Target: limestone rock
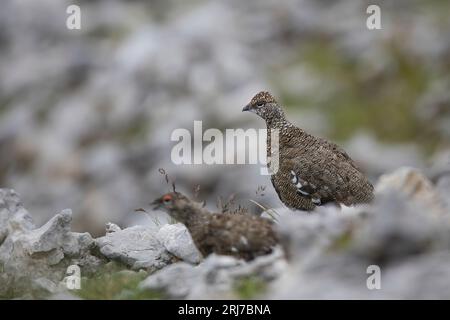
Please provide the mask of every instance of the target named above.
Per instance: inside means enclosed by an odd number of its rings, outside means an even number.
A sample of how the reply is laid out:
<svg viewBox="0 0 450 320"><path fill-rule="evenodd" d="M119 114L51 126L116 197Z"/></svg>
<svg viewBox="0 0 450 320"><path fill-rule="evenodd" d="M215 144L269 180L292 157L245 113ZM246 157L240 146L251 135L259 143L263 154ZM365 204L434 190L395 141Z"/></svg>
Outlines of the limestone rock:
<svg viewBox="0 0 450 320"><path fill-rule="evenodd" d="M375 189L377 194L384 193L388 193L392 191L399 191L415 203L425 207L434 213L439 215L444 213L444 203L441 197L432 184L430 180L418 170L410 167L402 167L389 174L382 175L377 184Z"/></svg>
<svg viewBox="0 0 450 320"><path fill-rule="evenodd" d="M156 236L161 242L164 246L167 251L184 261L195 264L199 263L202 259L201 255L197 248L196 248L187 228L183 224L177 223L179 224L167 224L161 227Z"/></svg>
<svg viewBox="0 0 450 320"><path fill-rule="evenodd" d="M102 263L101 259L91 254L91 250L94 246L94 241L88 233L77 233L69 231L73 213L67 209L56 215L40 228L34 228L32 220L28 213L22 206L18 197L14 191L1 189L0 194L1 211L0 218L0 229L2 233L3 240L0 244L0 266L2 270L0 277L0 296L16 296L24 294L38 294L42 292L54 293L58 283L63 279L67 267L74 264L78 265L86 275L96 270Z"/></svg>
<svg viewBox="0 0 450 320"><path fill-rule="evenodd" d="M198 299L210 299L231 298L235 297L232 292L233 286L236 280L255 275L266 281L272 280L280 275L286 266L282 251L278 248L272 253L268 255L259 257L249 262L243 261L230 256L221 256L214 254L210 255L201 263L197 266L195 266L182 262L171 265L151 275L140 284L141 289L162 290L172 298Z"/></svg>
<svg viewBox="0 0 450 320"><path fill-rule="evenodd" d="M155 228L151 228L140 226L134 226L129 228L108 233L104 237L96 238L96 243L103 255L110 259L122 262L133 270L144 269L151 271L157 270L169 264L173 258L156 236L156 232Z"/></svg>
<svg viewBox="0 0 450 320"><path fill-rule="evenodd" d="M0 189L0 245L10 233L31 230L35 228L33 221L27 210L23 207L18 195L14 190L8 189Z"/></svg>
<svg viewBox="0 0 450 320"><path fill-rule="evenodd" d="M281 219L279 227L283 243L287 242L291 250L289 267L285 271L271 286L265 298L286 299L356 299L445 297L448 293L449 280L447 268L448 252L450 245L450 224L446 215L429 215L429 209L422 201L419 205L406 194L395 189L388 189L378 192L374 204L353 208L353 212L346 210L341 211L331 208L317 215L303 216L289 216L287 220ZM369 266L380 267L382 290L369 290L366 282L370 274L366 271ZM409 191L409 183L415 183L415 179L406 180L404 188ZM434 193L434 186L426 191ZM323 288L334 288L327 291Z"/></svg>

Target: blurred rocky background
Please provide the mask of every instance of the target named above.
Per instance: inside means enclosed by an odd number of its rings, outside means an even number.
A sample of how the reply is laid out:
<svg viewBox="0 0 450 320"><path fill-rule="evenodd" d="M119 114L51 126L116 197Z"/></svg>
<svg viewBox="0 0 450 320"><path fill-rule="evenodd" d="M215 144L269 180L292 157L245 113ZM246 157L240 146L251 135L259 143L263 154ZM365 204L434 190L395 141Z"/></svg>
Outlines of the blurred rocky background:
<svg viewBox="0 0 450 320"><path fill-rule="evenodd" d="M270 207L281 206L267 178L259 174L260 165L230 166L175 166L170 159L170 152L175 143L169 140L174 128L192 129L194 120L203 120L203 128L264 128L263 122L251 115L241 113L241 109L258 90L270 90L285 107L290 119L312 133L329 138L342 144L374 182L380 174L407 165L421 169L435 182L448 170L450 127L450 3L446 1L331 1L327 0L181 1L103 1L3 0L0 12L0 186L16 190L27 208L32 211L35 224L40 225L65 208L73 209L73 229L97 236L104 234L104 224L110 221L123 227L139 224L152 224L151 219L134 211L170 188L158 170L163 167L181 190L191 195L200 184L199 198L213 208L218 196L227 197L235 193L239 203L250 207L250 198ZM82 8L82 30L68 30L65 25L67 5L76 3ZM366 27L366 9L369 4L378 4L381 8L382 29L370 31ZM256 191L260 185L267 186L264 197Z"/></svg>
<svg viewBox="0 0 450 320"><path fill-rule="evenodd" d="M0 243L0 297L15 298L166 298L449 298L450 154L450 2L442 0L352 1L323 0L179 1L104 1L3 0L0 5L0 189ZM377 197L375 204L348 209L322 208L312 215L284 210L266 176L260 176L260 165L176 166L171 160L171 132L178 127L193 131L193 120L203 120L203 129L264 128L263 122L255 116L241 113L242 107L260 90L270 90L285 107L290 119L308 131L341 143L376 185ZM263 209L249 202L250 198L280 213L278 228L289 257L286 261L279 250L248 264L229 257L211 256L202 261L181 224L164 224L164 215L154 219L134 209L146 206L151 200L172 188L159 169L164 168L179 190L205 201L212 211L218 198L236 194L236 202L258 213ZM82 290L75 295L66 291L62 282L68 265L79 264L83 275ZM66 7L72 3L81 6L82 30L66 29ZM378 4L381 8L382 30L366 29L367 5ZM382 272L382 290L367 290L368 265L379 265Z"/></svg>

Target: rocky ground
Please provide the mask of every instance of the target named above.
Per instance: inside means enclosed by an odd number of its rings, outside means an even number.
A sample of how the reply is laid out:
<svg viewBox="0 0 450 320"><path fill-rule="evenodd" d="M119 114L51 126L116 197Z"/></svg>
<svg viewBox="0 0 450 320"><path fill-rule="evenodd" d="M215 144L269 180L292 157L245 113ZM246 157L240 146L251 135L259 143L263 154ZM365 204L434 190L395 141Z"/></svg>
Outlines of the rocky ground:
<svg viewBox="0 0 450 320"><path fill-rule="evenodd" d="M395 0L360 1L344 0L233 0L157 1L78 0L82 13L82 29L73 31L64 27L69 0L2 0L0 8L0 188L0 298L57 298L112 299L237 297L242 298L430 298L450 298L448 272L450 187L450 36L449 1ZM202 120L205 129L264 128L258 117L242 114L242 107L259 90L270 90L284 107L290 120L311 133L340 143L377 187L377 199L372 205L345 209L323 208L312 215L284 210L266 176L260 176L260 166L175 165L169 155L175 143L169 139L174 128L193 130L193 120ZM235 193L237 203L260 215L262 209L248 200L253 200L279 213L278 226L288 258L279 247L272 255L247 263L227 257L211 256L202 261L183 225L168 224L164 214L134 212L170 189L159 169L163 167L183 193L204 199L212 212L218 195L224 199ZM382 30L366 29L367 5L377 3L382 9ZM368 290L366 284L370 264L381 267L382 290ZM67 290L68 266L81 266L81 290Z"/></svg>
<svg viewBox="0 0 450 320"><path fill-rule="evenodd" d="M348 208L323 207L313 214L278 208L277 227L282 243L272 254L247 262L230 257L213 255L202 259L184 226L179 224L165 224L158 227L135 226L122 229L114 224L108 223L105 236L94 238L88 233L71 232L72 210L64 210L39 228L34 225L32 217L22 205L18 195L13 190L5 189L0 190L0 297L7 298L106 299L180 298L185 299L241 298L291 299L330 298L370 299L385 298L450 298L450 176L448 170L436 172L434 183L417 169L405 167L381 177L376 186L376 199L373 204ZM81 289L69 290L66 285L68 277L67 269L71 265L78 265L81 270ZM368 290L368 266L378 266L381 271L381 289Z"/></svg>

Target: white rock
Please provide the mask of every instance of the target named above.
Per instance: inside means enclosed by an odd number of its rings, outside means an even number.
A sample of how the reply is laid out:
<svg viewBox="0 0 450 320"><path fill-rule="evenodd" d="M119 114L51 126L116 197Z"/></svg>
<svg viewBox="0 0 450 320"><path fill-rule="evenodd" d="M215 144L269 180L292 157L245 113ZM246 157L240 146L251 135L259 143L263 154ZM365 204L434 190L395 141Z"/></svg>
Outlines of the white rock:
<svg viewBox="0 0 450 320"><path fill-rule="evenodd" d="M24 232L35 228L33 221L27 210L23 207L19 198L15 191L10 189L0 189L0 245L8 235L17 232Z"/></svg>
<svg viewBox="0 0 450 320"><path fill-rule="evenodd" d="M166 224L160 228L156 236L170 253L184 261L195 264L199 263L203 259L201 254L196 247L189 232L186 227L182 224Z"/></svg>
<svg viewBox="0 0 450 320"><path fill-rule="evenodd" d="M172 258L163 245L156 236L157 229L141 226L136 226L106 234L104 237L97 238L96 241L101 253L110 259L119 261L123 263L134 270L143 268L152 271L159 269L170 263Z"/></svg>
<svg viewBox="0 0 450 320"><path fill-rule="evenodd" d="M122 229L119 226L113 223L110 222L106 224L106 233L110 233L119 231Z"/></svg>

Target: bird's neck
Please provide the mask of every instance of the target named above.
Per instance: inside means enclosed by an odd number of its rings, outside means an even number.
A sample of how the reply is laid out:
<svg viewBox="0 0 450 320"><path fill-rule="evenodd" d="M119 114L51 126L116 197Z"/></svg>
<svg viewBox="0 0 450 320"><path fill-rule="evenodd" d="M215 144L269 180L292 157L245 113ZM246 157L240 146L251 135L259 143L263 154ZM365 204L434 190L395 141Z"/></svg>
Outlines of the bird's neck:
<svg viewBox="0 0 450 320"><path fill-rule="evenodd" d="M270 159L273 156L272 151L272 146L282 145L289 142L293 137L301 138L309 135L305 131L297 127L287 120L283 117L279 118L267 123L267 155Z"/></svg>
<svg viewBox="0 0 450 320"><path fill-rule="evenodd" d="M196 225L204 223L210 213L198 203L191 203L186 205L179 210L178 214L174 218L185 225L189 229Z"/></svg>
<svg viewBox="0 0 450 320"><path fill-rule="evenodd" d="M280 133L289 129L290 128L294 127L292 123L291 123L285 118L284 114L282 114L266 119L266 125L268 130L275 130L275 129L280 131Z"/></svg>

